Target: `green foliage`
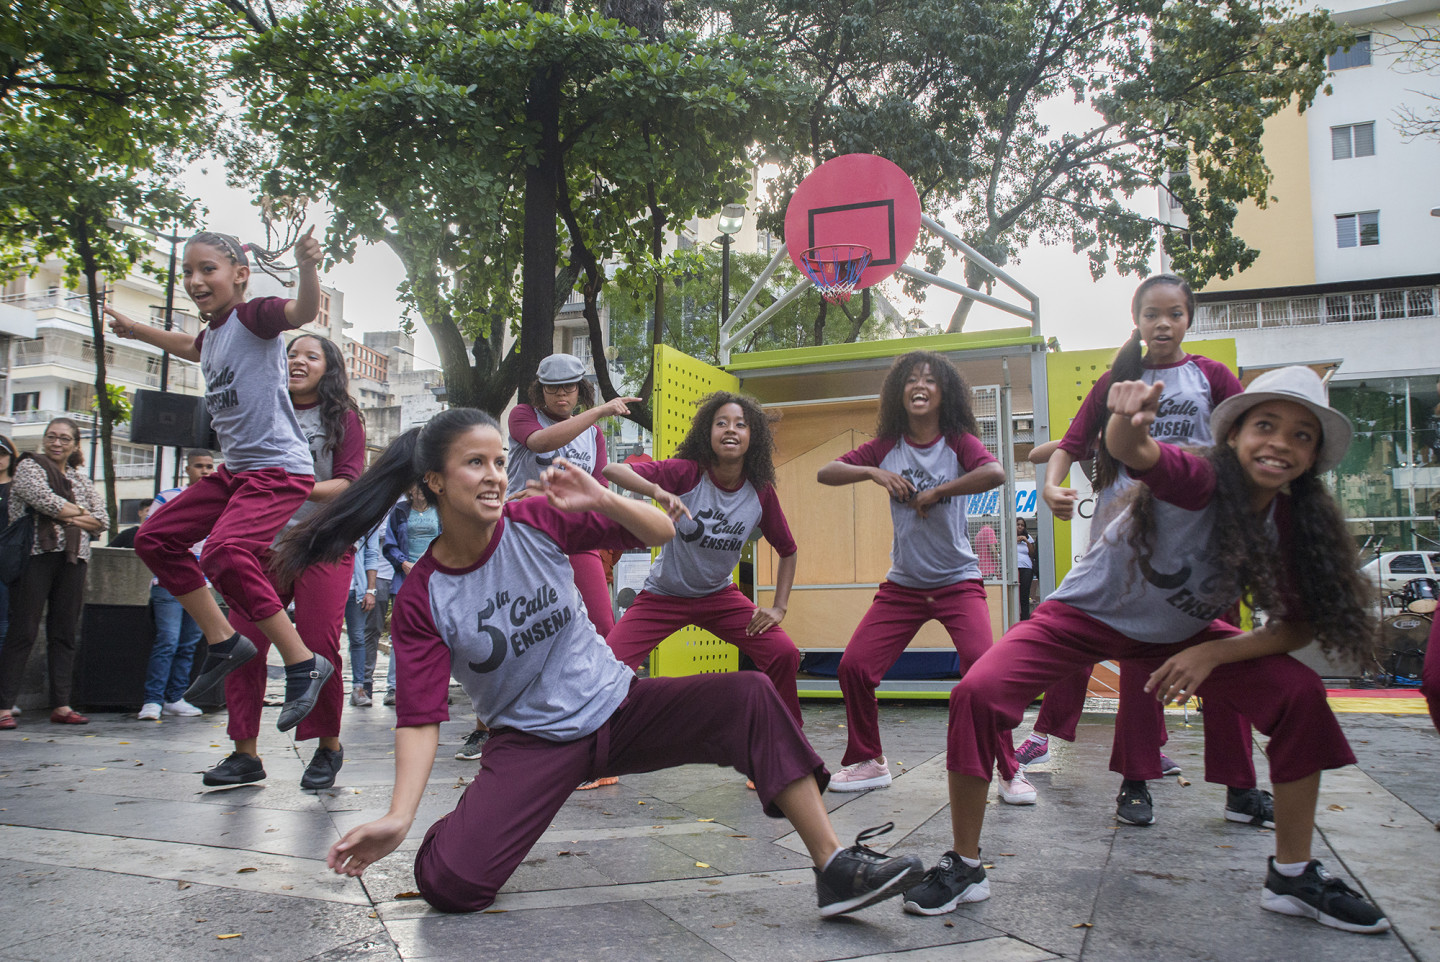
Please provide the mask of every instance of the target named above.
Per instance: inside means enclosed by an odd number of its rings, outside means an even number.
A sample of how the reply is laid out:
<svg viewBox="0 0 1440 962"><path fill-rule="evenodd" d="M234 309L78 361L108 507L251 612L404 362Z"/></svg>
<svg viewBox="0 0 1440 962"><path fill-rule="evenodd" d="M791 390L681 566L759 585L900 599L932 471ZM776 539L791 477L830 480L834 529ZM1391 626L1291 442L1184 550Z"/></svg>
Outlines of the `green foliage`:
<svg viewBox="0 0 1440 962"><path fill-rule="evenodd" d="M108 383L105 386L105 398L114 424L128 423L133 413L133 404L122 386ZM100 396L96 396L92 401L92 409L98 413L102 407Z"/></svg>
<svg viewBox="0 0 1440 962"><path fill-rule="evenodd" d="M128 404L105 380L101 306L105 279L126 274L150 249L149 241L106 226L112 216L157 229L190 220L195 205L173 187L182 160L203 145L212 126L208 100L213 43L204 35L227 20L215 12L173 0L109 0L103 3L67 3L56 0L16 0L0 23L0 279L16 276L52 257L61 258L70 279L84 277L97 357L96 386L110 515L116 518L111 427L128 414Z"/></svg>
<svg viewBox="0 0 1440 962"><path fill-rule="evenodd" d="M1169 182L1190 226L1165 233L1164 242L1178 269L1196 283L1232 275L1258 254L1232 232L1236 208L1244 200L1267 204L1271 178L1259 145L1265 121L1284 109L1308 107L1326 77L1325 55L1349 36L1322 12L1305 13L1269 0L959 0L710 0L685 7L688 18L778 45L813 89L807 139L767 144L785 172L772 185L772 228L793 185L816 164L838 154L862 150L888 156L911 174L931 215L945 212L965 240L1002 266L1031 235L1087 253L1092 274L1144 272L1156 246L1156 220L1127 209L1129 196L1165 185L1169 171L1189 171ZM1084 130L1057 132L1047 119L1064 99L1090 106L1100 116ZM922 249L933 270L948 256L933 242ZM969 265L971 287L989 280L982 269Z"/></svg>
<svg viewBox="0 0 1440 962"><path fill-rule="evenodd" d="M680 33L655 41L577 4L563 13L538 13L526 5L460 0L401 10L378 4L343 5L315 0L300 15L248 43L234 58L234 73L245 92L248 123L275 146L274 156L252 157L242 174L258 179L268 193L324 195L335 214L326 238L332 257L349 258L360 241L387 243L399 255L408 273L400 298L435 334L453 401L503 406L513 384L501 378L503 336L533 298L548 306L563 301L587 256L598 262L642 263L654 227L676 229L696 213L742 195L749 170L747 148L759 137L774 139L791 92L760 46L737 38ZM562 171L555 200L564 230L555 252L525 248L528 174L553 161ZM518 281L524 258L563 254L573 261L562 266L560 289L524 290ZM552 115L536 91L555 93ZM533 117L551 117L554 140ZM609 281L601 271L588 282L597 290Z"/></svg>

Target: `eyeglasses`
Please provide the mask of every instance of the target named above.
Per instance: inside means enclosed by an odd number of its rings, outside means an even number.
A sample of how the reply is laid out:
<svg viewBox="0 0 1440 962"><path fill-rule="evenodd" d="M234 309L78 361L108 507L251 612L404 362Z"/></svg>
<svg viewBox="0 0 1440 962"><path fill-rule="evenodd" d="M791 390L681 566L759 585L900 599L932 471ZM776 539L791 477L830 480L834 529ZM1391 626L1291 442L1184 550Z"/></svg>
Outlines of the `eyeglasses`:
<svg viewBox="0 0 1440 962"><path fill-rule="evenodd" d="M562 385L541 385L545 394L560 395L578 392L579 388L578 382Z"/></svg>
<svg viewBox="0 0 1440 962"><path fill-rule="evenodd" d="M56 434L48 433L43 436L45 441L53 442L76 443L76 439L67 434Z"/></svg>

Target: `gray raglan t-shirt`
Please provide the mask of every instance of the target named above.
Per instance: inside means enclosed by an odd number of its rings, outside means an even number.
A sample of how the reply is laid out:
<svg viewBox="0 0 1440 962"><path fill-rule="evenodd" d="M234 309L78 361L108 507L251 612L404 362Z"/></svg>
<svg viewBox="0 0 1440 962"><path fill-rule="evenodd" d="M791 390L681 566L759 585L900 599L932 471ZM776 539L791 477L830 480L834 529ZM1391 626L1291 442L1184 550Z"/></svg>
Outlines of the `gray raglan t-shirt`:
<svg viewBox="0 0 1440 962"><path fill-rule="evenodd" d="M890 507L893 525L892 566L886 579L907 588L940 588L983 576L969 540L965 496L943 498L931 507L924 519L911 507L891 499ZM843 463L884 468L909 480L917 492L944 484L996 459L973 434L941 436L927 446L915 445L907 439L876 438L837 459Z"/></svg>
<svg viewBox="0 0 1440 962"><path fill-rule="evenodd" d="M679 496L693 516L676 521L676 537L664 545L645 582L644 591L667 596L697 598L712 594L730 584L732 573L746 544L761 533L782 558L794 554L797 549L772 485L760 489L747 480L731 491L720 486L698 462L677 458L629 465L640 476Z"/></svg>
<svg viewBox="0 0 1440 962"><path fill-rule="evenodd" d="M398 726L417 726L448 720L447 691L452 674L467 692L479 719L492 729L511 728L553 741L570 741L597 731L625 698L635 674L618 660L593 627L576 585L567 554L603 548L627 549L643 546L627 529L597 514L560 512L540 496L507 503L489 544L476 564L463 570L442 567L428 550L414 566L396 598L391 627L397 666Z"/></svg>
<svg viewBox="0 0 1440 962"><path fill-rule="evenodd" d="M279 335L293 327L284 314L285 298L266 297L240 303L231 314L201 331L196 340L206 384L205 401L227 470L233 473L277 467L296 475L313 475L312 458L288 394L288 369L285 346Z"/></svg>

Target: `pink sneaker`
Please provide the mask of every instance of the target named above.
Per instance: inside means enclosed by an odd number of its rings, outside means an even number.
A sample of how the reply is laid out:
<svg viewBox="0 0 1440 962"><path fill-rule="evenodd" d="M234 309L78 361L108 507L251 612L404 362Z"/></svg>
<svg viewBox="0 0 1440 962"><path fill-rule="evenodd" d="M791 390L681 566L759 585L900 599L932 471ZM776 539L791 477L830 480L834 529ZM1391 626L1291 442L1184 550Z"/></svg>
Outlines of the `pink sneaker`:
<svg viewBox="0 0 1440 962"><path fill-rule="evenodd" d="M1011 805L1034 805L1039 795L1033 785L1027 781L1023 770L1008 782L1002 779L999 783L999 795L1002 801Z"/></svg>
<svg viewBox="0 0 1440 962"><path fill-rule="evenodd" d="M874 759L846 767L832 776L829 787L832 792L856 792L871 789L890 787L892 780L884 755Z"/></svg>
<svg viewBox="0 0 1440 962"><path fill-rule="evenodd" d="M1023 766L1044 764L1050 761L1051 757L1048 748L1048 736L1037 736L1033 734L1025 739L1015 753L1015 759L1016 763Z"/></svg>

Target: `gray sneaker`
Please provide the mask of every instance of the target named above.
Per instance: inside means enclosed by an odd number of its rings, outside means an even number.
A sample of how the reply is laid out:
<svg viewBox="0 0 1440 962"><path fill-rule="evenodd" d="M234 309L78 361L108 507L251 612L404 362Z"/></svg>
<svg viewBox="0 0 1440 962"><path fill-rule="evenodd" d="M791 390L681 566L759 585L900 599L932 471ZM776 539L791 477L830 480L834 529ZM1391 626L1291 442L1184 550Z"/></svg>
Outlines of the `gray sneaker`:
<svg viewBox="0 0 1440 962"><path fill-rule="evenodd" d="M228 653L217 653L214 646L210 646L204 656L203 669L182 696L182 701L191 702L204 699L205 695L222 682L228 674L255 656L257 652L255 645L243 635L235 634L235 643Z"/></svg>
<svg viewBox="0 0 1440 962"><path fill-rule="evenodd" d="M1261 908L1282 914L1311 918L1326 926L1354 933L1373 934L1387 931L1392 925L1381 911L1364 899L1362 895L1326 871L1318 860L1311 860L1299 877L1287 877L1278 872L1271 856L1261 900Z"/></svg>
<svg viewBox="0 0 1440 962"><path fill-rule="evenodd" d="M854 845L837 853L825 870L815 869L817 893L821 916L828 918L854 911L903 893L921 879L924 872L923 862L915 855L891 856L874 851L863 844L866 840L888 833L894 826L893 822L862 831L857 837Z"/></svg>
<svg viewBox="0 0 1440 962"><path fill-rule="evenodd" d="M1241 822L1259 827L1271 829L1275 828L1275 820L1272 793L1256 788L1241 791L1228 789L1224 814L1226 821Z"/></svg>

